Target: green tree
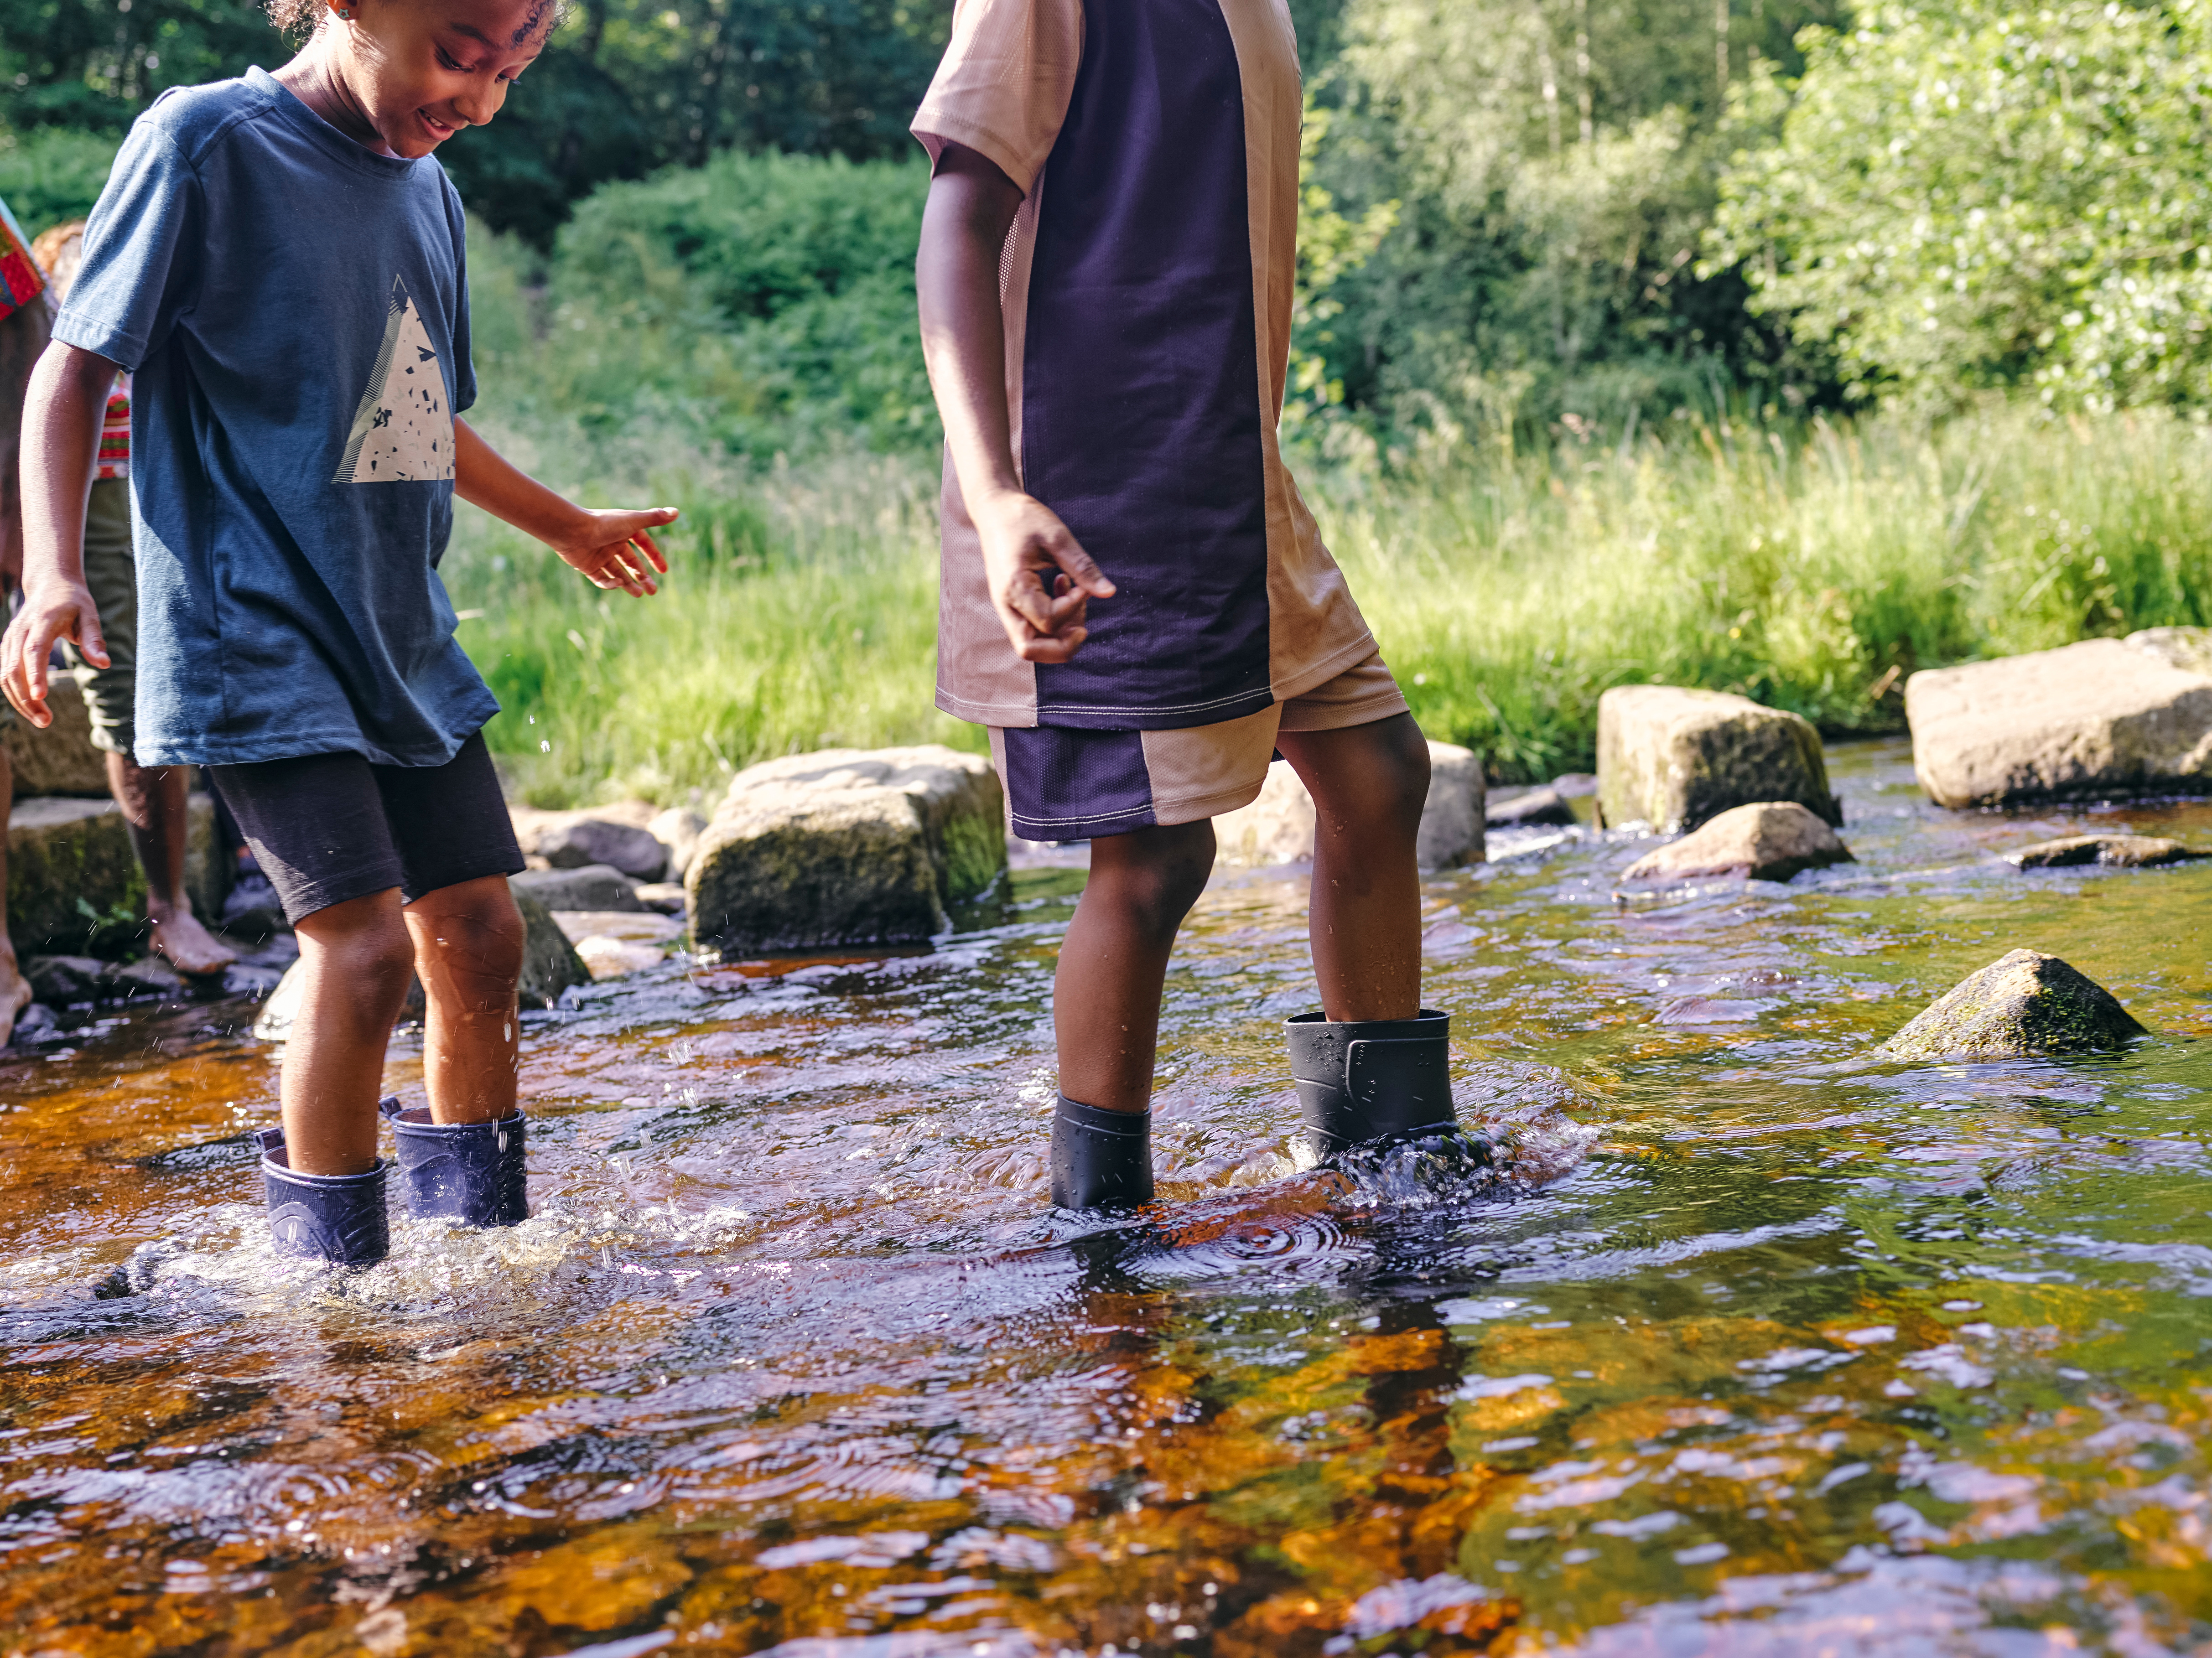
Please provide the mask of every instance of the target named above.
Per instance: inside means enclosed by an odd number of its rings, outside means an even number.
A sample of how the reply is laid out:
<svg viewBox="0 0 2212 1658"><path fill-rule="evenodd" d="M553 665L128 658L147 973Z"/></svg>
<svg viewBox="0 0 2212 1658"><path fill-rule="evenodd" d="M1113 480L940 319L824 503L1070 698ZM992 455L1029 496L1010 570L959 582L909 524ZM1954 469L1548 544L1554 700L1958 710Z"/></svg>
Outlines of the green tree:
<svg viewBox="0 0 2212 1658"><path fill-rule="evenodd" d="M2099 410L2153 404L2205 408L2212 338L2211 43L2203 0L2145 6L2078 0L2029 9L1966 1L1938 6L1882 5L1847 31L1814 30L1804 39L1805 70L1794 82L1769 76L1747 88L1745 115L1779 141L1739 152L1726 175L1711 256L1751 272L1756 307L1835 350L1862 397L1889 389L1936 403L1981 388L2030 387L2052 407Z"/></svg>

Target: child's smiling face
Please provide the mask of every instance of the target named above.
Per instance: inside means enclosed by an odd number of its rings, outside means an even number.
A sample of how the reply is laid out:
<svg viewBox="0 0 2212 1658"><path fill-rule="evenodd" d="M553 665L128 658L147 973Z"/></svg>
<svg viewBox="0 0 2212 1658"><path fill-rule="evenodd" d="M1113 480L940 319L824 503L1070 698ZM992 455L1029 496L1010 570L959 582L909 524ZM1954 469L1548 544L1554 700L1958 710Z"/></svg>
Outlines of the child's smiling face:
<svg viewBox="0 0 2212 1658"><path fill-rule="evenodd" d="M409 159L428 155L463 126L487 124L501 109L509 86L541 52L557 17L556 0L347 0L349 21L331 15L323 27L338 31L333 45L343 79L370 125L391 152Z"/></svg>

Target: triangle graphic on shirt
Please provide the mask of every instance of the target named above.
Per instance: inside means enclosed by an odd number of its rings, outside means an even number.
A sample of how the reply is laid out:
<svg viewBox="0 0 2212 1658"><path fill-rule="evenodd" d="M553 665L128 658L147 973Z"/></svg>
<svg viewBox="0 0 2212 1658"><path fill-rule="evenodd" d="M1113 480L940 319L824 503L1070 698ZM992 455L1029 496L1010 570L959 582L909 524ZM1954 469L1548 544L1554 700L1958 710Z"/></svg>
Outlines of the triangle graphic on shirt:
<svg viewBox="0 0 2212 1658"><path fill-rule="evenodd" d="M452 480L454 476L453 422L443 370L403 279L394 276L381 347L369 383L358 407L333 483Z"/></svg>

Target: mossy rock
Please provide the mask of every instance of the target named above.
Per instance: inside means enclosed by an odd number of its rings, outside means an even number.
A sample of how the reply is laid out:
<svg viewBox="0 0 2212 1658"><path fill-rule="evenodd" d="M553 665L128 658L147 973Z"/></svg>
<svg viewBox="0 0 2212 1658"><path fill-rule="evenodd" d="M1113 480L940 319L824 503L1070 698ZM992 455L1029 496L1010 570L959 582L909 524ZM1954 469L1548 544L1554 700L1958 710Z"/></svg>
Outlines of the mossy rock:
<svg viewBox="0 0 2212 1658"><path fill-rule="evenodd" d="M1987 1060L2112 1051L2149 1034L2106 990L2057 957L2021 948L1971 975L1919 1014L1876 1050L1882 1058L1904 1060Z"/></svg>

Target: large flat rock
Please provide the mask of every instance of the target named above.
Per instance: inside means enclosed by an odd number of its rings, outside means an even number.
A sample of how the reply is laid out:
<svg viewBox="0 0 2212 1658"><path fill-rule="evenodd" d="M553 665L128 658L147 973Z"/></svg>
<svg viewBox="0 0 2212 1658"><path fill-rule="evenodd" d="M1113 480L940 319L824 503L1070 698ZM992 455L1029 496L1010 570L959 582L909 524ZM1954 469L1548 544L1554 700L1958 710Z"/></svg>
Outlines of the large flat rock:
<svg viewBox="0 0 2212 1658"><path fill-rule="evenodd" d="M1218 862L1259 868L1311 861L1315 849L1316 808L1310 794L1286 761L1272 763L1260 797L1249 805L1214 818ZM1430 742L1431 778L1417 844L1417 858L1423 869L1441 869L1485 861L1485 774L1478 756L1457 744Z"/></svg>
<svg viewBox="0 0 2212 1658"><path fill-rule="evenodd" d="M1905 699L1917 776L1929 798L1946 807L1992 806L2027 800L2212 793L2212 651L2205 647L2206 629L2161 629L2118 640L2091 640L2053 650L1915 674L1907 681Z"/></svg>
<svg viewBox="0 0 2212 1658"><path fill-rule="evenodd" d="M686 874L687 906L696 942L726 953L927 939L946 925L946 907L985 890L1006 866L1006 828L1001 787L988 759L937 744L872 750L839 750L779 758L740 771L699 840Z"/></svg>
<svg viewBox="0 0 2212 1658"><path fill-rule="evenodd" d="M1734 808L1758 803L1796 802L1832 826L1841 824L1841 811L1829 787L1821 741L1812 725L1798 715L1768 708L1733 694L1672 686L1626 686L1604 692L1599 704L1597 794L1601 823L1611 828L1642 822L1667 835L1692 829Z"/></svg>
<svg viewBox="0 0 2212 1658"><path fill-rule="evenodd" d="M0 742L11 761L14 793L19 797L70 796L106 798L108 794L105 754L90 744L90 718L75 681L65 673L56 672L50 684L48 704L54 723L41 732L18 717L0 736Z"/></svg>
<svg viewBox="0 0 2212 1658"><path fill-rule="evenodd" d="M8 828L7 923L19 957L74 953L90 941L99 920L123 913L142 918L147 890L120 811L112 799L41 796L14 801ZM197 910L204 916L218 915L225 892L223 860L214 856L214 803L206 794L190 796L185 885Z"/></svg>

